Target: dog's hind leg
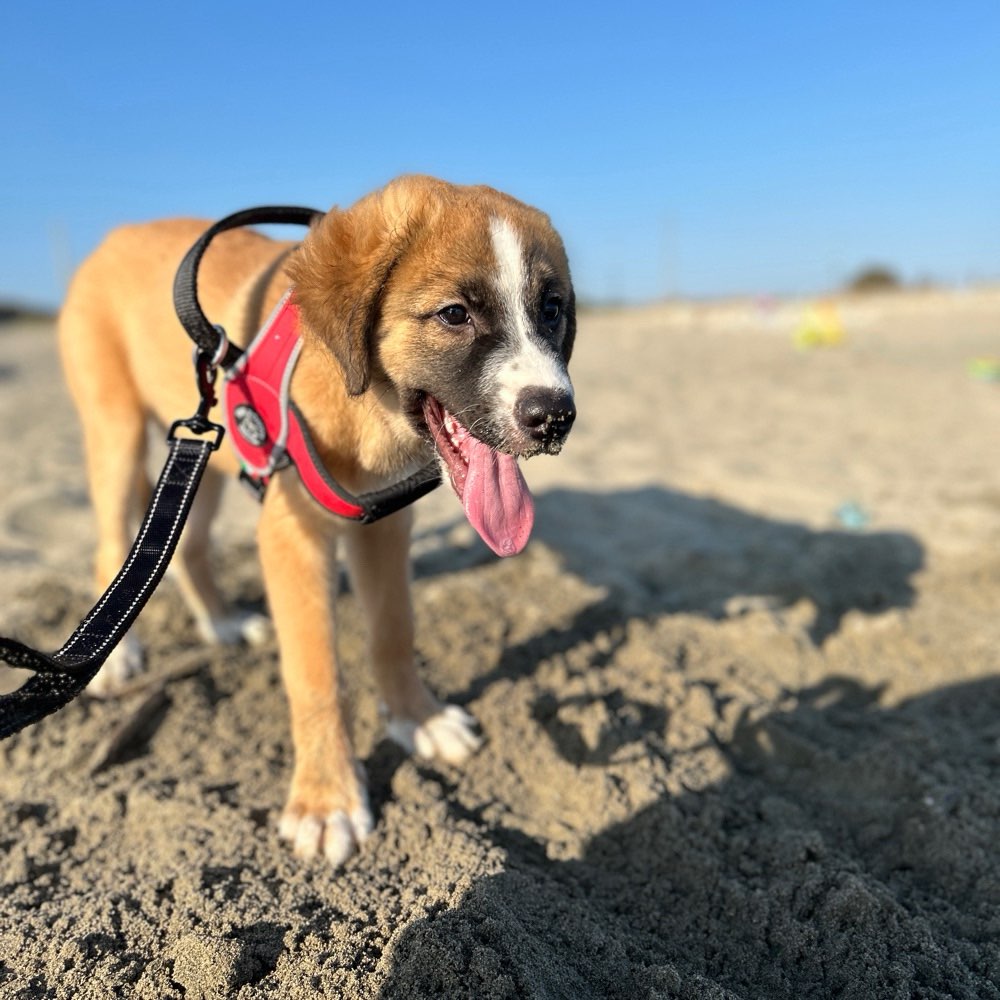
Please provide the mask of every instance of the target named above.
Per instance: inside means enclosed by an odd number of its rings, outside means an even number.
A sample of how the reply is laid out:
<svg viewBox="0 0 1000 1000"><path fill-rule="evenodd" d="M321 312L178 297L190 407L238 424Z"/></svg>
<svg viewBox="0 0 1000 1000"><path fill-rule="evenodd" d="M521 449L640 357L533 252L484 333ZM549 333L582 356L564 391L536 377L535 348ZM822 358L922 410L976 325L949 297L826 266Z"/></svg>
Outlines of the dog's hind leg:
<svg viewBox="0 0 1000 1000"><path fill-rule="evenodd" d="M475 720L458 706L443 705L428 690L417 673L414 656L414 631L410 587L409 546L413 511L407 509L370 525L350 525L345 532L345 547L352 582L367 621L370 656L376 679L388 715L387 734L408 751L429 759L439 759L451 764L460 764L481 746Z"/></svg>
<svg viewBox="0 0 1000 1000"><path fill-rule="evenodd" d="M271 635L270 621L262 614L227 610L216 586L211 567L211 523L217 511L225 484L225 476L210 466L205 473L196 495L172 565L171 570L194 617L200 634L207 642L229 644L245 640L254 646L264 641Z"/></svg>
<svg viewBox="0 0 1000 1000"><path fill-rule="evenodd" d="M95 584L98 595L108 587L123 565L132 542L131 520L135 512L136 486L143 478L146 443L146 415L123 359L106 343L100 341L101 332L73 313L65 312L60 330L65 372L83 425L87 474L97 527L98 542L95 566ZM143 669L143 652L133 633L129 632L112 652L87 689L98 696L111 696ZM94 350L103 352L97 359Z"/></svg>

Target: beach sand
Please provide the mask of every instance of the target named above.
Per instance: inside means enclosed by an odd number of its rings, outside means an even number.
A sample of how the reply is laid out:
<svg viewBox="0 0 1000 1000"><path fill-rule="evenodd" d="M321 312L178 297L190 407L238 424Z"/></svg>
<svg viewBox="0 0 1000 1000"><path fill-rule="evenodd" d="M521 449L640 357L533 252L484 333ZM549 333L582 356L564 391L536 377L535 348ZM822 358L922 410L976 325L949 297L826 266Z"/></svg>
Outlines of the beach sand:
<svg viewBox="0 0 1000 1000"><path fill-rule="evenodd" d="M406 759L382 734L358 614L346 586L338 604L343 665L353 694L357 748L368 772L377 825L369 843L340 871L294 859L275 836L293 753L274 649L210 649L200 645L169 579L139 620L158 683L111 703L86 698L0 745L0 998L275 997L819 998L1000 997L1000 384L972 376L970 361L1000 355L1000 291L980 288L839 299L844 343L804 352L792 344L805 302L680 303L584 314L572 367L580 416L563 455L525 464L538 506L534 538L523 556L500 562L472 535L450 490L420 502L415 557L419 655L432 688L479 718L488 742L463 771ZM79 429L60 377L51 326L0 326L0 632L55 649L88 609L93 528L83 475ZM262 608L250 498L233 487L218 534L222 581L234 602Z"/></svg>

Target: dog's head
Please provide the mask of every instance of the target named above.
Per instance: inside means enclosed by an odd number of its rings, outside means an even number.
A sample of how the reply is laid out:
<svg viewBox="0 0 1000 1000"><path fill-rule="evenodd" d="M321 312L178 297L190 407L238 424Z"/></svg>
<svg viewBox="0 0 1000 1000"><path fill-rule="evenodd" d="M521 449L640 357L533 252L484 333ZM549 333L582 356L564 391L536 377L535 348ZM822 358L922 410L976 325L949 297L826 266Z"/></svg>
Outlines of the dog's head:
<svg viewBox="0 0 1000 1000"><path fill-rule="evenodd" d="M305 328L336 358L350 396L371 392L393 395L414 433L433 443L474 526L495 550L505 555L524 547L531 525L531 500L515 459L559 451L575 418L573 391L567 369L575 334L574 296L564 247L546 215L488 187L459 187L426 177L403 177L344 211L332 210L314 227L290 268Z"/></svg>

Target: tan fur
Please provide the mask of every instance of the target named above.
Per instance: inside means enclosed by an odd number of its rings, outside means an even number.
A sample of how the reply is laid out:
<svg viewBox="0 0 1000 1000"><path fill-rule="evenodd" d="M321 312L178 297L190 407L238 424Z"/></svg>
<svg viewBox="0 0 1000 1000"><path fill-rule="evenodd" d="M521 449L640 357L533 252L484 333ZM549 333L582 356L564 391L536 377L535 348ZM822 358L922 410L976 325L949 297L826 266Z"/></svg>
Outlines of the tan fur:
<svg viewBox="0 0 1000 1000"><path fill-rule="evenodd" d="M312 429L318 450L334 477L355 493L388 484L426 464L434 452L402 411L393 386L421 352L447 350L449 331L413 320L416 312L435 309L458 275L489 265L490 250L479 235L489 214L502 213L544 246L569 281L563 249L544 215L488 188L457 188L429 178L402 178L346 211L332 210L315 226L299 250L246 230L219 235L207 252L199 272L199 297L205 313L235 342L246 345L288 285L295 283L305 344L292 381L292 394ZM330 596L338 545L342 545L369 628L371 661L382 697L399 731L417 732L416 744L456 763L477 745L471 730L432 696L415 673L408 565L409 510L365 528L338 521L308 497L293 469L274 476L262 506L258 540L269 605L279 643L295 748L295 769L281 831L302 855L322 853L338 864L363 840L370 825L363 782L356 767L335 653L335 624ZM191 411L194 394L190 342L170 308L173 275L184 253L210 223L174 219L115 230L77 272L60 320L60 345L66 376L83 423L89 477L99 530L95 585L105 588L124 560L137 482L141 488L147 419L166 425ZM226 443L216 454L175 562L181 585L199 621L211 632L226 616L207 566L208 529L223 478L238 470L234 452Z"/></svg>

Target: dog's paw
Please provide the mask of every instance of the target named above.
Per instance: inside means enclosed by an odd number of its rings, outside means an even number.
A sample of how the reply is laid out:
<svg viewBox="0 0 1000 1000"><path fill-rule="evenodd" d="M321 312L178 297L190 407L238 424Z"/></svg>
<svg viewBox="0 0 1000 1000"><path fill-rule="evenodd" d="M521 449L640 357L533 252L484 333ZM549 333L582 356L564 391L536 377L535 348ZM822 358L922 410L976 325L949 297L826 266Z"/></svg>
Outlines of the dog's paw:
<svg viewBox="0 0 1000 1000"><path fill-rule="evenodd" d="M321 857L335 867L340 867L363 844L373 830L373 820L364 785L359 788L357 804L352 808L336 808L323 811L312 809L301 800L293 796L283 812L279 825L279 837L291 844L293 852L297 857L308 860Z"/></svg>
<svg viewBox="0 0 1000 1000"><path fill-rule="evenodd" d="M202 620L198 622L199 631L204 641L211 644L233 645L244 642L251 646L260 646L269 640L273 633L272 623L267 616L251 612L235 612L222 618Z"/></svg>
<svg viewBox="0 0 1000 1000"><path fill-rule="evenodd" d="M87 688L88 693L99 698L111 698L126 691L132 682L146 670L145 656L141 644L133 635L127 633L108 657L98 672L90 682Z"/></svg>
<svg viewBox="0 0 1000 1000"><path fill-rule="evenodd" d="M478 725L473 717L458 706L451 705L444 707L421 723L401 718L391 718L387 725L387 735L407 751L429 760L440 760L453 765L461 765L482 746L482 739L478 733Z"/></svg>

